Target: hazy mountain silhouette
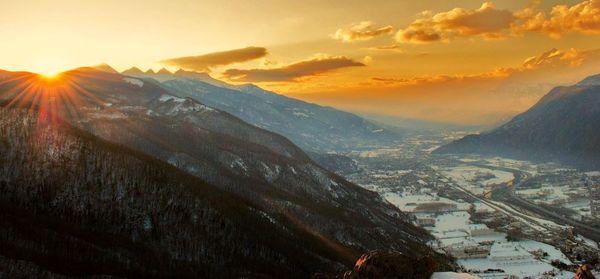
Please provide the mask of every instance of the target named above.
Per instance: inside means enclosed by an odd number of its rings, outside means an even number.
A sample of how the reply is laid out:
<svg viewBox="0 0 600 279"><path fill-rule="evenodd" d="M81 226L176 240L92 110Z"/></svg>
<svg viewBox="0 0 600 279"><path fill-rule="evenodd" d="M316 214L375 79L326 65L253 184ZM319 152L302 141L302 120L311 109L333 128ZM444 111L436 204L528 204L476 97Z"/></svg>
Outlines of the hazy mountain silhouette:
<svg viewBox="0 0 600 279"><path fill-rule="evenodd" d="M535 105L525 112L515 117L509 122L491 131L477 135L470 135L437 149L435 153L474 153L505 156L529 160L556 160L585 168L600 167L600 75L589 77L574 85L554 88Z"/></svg>
<svg viewBox="0 0 600 279"><path fill-rule="evenodd" d="M325 107L284 96L261 88L252 84L236 86L214 79L205 73L199 73L180 70L173 74L146 74L133 68L122 73L126 75L142 78L149 78L157 80L174 94L183 98L189 97L210 106L230 113L249 123L285 136L305 150L314 151L348 150L367 146L393 142L400 137L397 133L370 122L356 115L329 107Z"/></svg>

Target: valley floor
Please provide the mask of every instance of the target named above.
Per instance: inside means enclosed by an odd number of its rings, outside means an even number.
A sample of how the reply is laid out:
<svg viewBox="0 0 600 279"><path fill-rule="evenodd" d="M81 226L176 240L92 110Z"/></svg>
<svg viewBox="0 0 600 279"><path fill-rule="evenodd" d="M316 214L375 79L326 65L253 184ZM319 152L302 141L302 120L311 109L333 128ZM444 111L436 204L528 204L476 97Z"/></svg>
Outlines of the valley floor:
<svg viewBox="0 0 600 279"><path fill-rule="evenodd" d="M362 171L346 175L349 179L366 188L377 192L390 202L411 215L414 223L429 230L437 239L429 244L439 251L454 256L466 272L484 278L505 278L509 276L520 278L572 278L578 265L598 259L600 252L598 245L600 238L600 214L590 208L591 203L600 199L592 195L595 185L600 185L600 172L582 172L566 167L550 163L540 164L495 157L483 157L471 155L457 156L431 156L430 152L442 144L462 135L461 133L417 135L396 146L357 151L345 154L358 162Z"/></svg>

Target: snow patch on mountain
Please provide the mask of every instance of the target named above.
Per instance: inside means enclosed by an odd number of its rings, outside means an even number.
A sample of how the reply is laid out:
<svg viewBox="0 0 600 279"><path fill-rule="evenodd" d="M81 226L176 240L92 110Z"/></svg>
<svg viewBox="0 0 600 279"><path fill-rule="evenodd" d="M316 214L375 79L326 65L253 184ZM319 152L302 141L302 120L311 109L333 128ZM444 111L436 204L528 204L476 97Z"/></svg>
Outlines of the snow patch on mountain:
<svg viewBox="0 0 600 279"><path fill-rule="evenodd" d="M162 95L159 99L160 102L167 102L172 100L172 101L181 103L185 101L185 99L169 95Z"/></svg>
<svg viewBox="0 0 600 279"><path fill-rule="evenodd" d="M268 165L263 162L261 162L261 165L263 172L262 172L264 177L267 181L272 182L276 180L281 172L281 170L280 166L276 165L272 168Z"/></svg>
<svg viewBox="0 0 600 279"><path fill-rule="evenodd" d="M136 86L141 87L144 85L144 82L138 79L132 78L128 78L126 77L122 79L124 80L124 81L131 84Z"/></svg>
<svg viewBox="0 0 600 279"><path fill-rule="evenodd" d="M215 110L213 109L208 107L200 104L186 105L184 104L186 103L179 103L168 111L166 115L177 115L181 113L194 112L199 112L204 111L211 112Z"/></svg>
<svg viewBox="0 0 600 279"><path fill-rule="evenodd" d="M123 119L128 117L124 114L118 111L103 111L101 112L96 112L88 113L88 116L92 118L99 119Z"/></svg>
<svg viewBox="0 0 600 279"><path fill-rule="evenodd" d="M194 101L191 99L186 99L164 94L158 100L159 102L166 103L172 102L171 107L167 108L166 114L172 116L177 115L181 113L196 112L217 112L215 109Z"/></svg>
<svg viewBox="0 0 600 279"><path fill-rule="evenodd" d="M238 157L230 163L230 168L232 169L239 168L243 170L246 175L247 175L248 171L248 167L247 166L243 160L244 159L242 159Z"/></svg>
<svg viewBox="0 0 600 279"><path fill-rule="evenodd" d="M267 214L266 212L258 210L258 213L263 217L273 224L276 224L277 223L275 219Z"/></svg>
<svg viewBox="0 0 600 279"><path fill-rule="evenodd" d="M307 114L303 112L293 111L293 113L295 116L309 118L309 114L308 116Z"/></svg>
<svg viewBox="0 0 600 279"><path fill-rule="evenodd" d="M296 170L293 166L289 166L290 169L294 175L297 175L298 174Z"/></svg>

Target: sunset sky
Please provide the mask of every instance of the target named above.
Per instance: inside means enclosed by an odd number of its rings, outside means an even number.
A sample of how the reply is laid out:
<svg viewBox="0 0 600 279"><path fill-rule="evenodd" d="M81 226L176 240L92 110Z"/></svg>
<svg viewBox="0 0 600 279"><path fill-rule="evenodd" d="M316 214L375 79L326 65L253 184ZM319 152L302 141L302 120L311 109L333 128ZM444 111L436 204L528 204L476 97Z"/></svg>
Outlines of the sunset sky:
<svg viewBox="0 0 600 279"><path fill-rule="evenodd" d="M171 70L182 69L210 72L213 77L235 83L255 83L267 89L305 100L369 115L475 125L498 123L528 108L553 86L571 83L591 74L600 73L600 1L516 1L508 0L488 2L468 0L372 1L337 0L271 1L205 1L10 1L0 0L0 69L47 73L106 62L120 71L136 65L142 69L166 67Z"/></svg>

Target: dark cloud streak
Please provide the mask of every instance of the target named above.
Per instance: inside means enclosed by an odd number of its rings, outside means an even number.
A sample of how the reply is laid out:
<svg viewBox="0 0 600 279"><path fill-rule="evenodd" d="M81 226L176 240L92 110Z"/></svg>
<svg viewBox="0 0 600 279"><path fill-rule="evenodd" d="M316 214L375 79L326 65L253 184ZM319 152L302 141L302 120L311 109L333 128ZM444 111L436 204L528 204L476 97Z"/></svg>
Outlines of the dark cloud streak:
<svg viewBox="0 0 600 279"><path fill-rule="evenodd" d="M278 68L264 69L250 69L246 70L238 69L229 69L223 73L224 77L232 81L245 82L290 81L297 81L298 78L313 76L332 71L340 68L365 66L366 65L343 56L338 56L336 57L325 57L302 61Z"/></svg>
<svg viewBox="0 0 600 279"><path fill-rule="evenodd" d="M248 47L244 48L218 52L210 53L197 56L191 56L167 59L159 62L162 64L179 67L183 69L197 71L207 71L216 66L222 66L237 63L245 62L264 57L268 54L267 49L262 47Z"/></svg>

